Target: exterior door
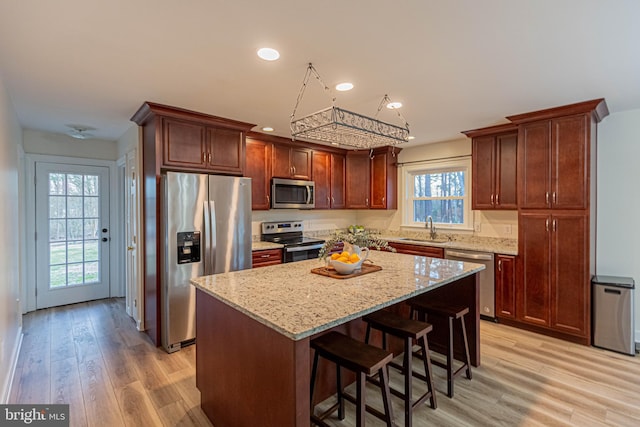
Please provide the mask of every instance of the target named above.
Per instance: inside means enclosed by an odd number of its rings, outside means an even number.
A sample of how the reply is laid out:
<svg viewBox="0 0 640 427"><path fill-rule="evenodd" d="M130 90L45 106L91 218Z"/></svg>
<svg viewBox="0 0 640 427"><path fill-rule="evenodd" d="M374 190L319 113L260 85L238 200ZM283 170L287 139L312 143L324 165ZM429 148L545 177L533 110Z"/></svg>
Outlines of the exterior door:
<svg viewBox="0 0 640 427"><path fill-rule="evenodd" d="M36 168L36 309L75 303L109 297L109 171L107 167L87 166L38 162Z"/></svg>

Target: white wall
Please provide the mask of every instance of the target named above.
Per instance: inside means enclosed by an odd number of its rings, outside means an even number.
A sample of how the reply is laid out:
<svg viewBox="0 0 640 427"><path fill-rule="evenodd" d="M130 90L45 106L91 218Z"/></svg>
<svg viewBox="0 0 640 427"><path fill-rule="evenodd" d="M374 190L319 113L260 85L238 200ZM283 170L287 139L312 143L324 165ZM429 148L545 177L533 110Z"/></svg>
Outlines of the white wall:
<svg viewBox="0 0 640 427"><path fill-rule="evenodd" d="M57 134L29 129L25 129L23 133L23 138L24 150L26 153L72 157L106 160L117 160L118 156L118 150L117 143L114 141L95 139L88 139L84 140L76 139L64 134Z"/></svg>
<svg viewBox="0 0 640 427"><path fill-rule="evenodd" d="M640 157L640 109L612 114L604 119L598 126L597 175L597 223L596 274L632 277L636 282L636 286L640 286L640 168L638 164ZM640 342L640 289L637 289L635 301L636 311L635 320L636 342Z"/></svg>
<svg viewBox="0 0 640 427"><path fill-rule="evenodd" d="M141 128L136 125L132 123L132 125L120 138L116 143L117 147L117 158L120 159L133 149L137 149L140 135Z"/></svg>
<svg viewBox="0 0 640 427"><path fill-rule="evenodd" d="M479 226L480 230L472 233L468 232L455 231L455 233L473 234L477 236L488 237L499 237L516 239L518 230L517 211L472 211L474 228ZM403 163L442 159L463 156L471 156L471 140L466 138L407 148L401 151L398 156L398 162ZM371 228L400 230L402 222L402 202L399 198L398 211L380 211L374 210L358 211L357 222ZM399 186L398 191L399 197L403 196ZM442 232L449 233L449 231L443 229ZM399 174L403 173L400 166Z"/></svg>
<svg viewBox="0 0 640 427"><path fill-rule="evenodd" d="M21 251L19 235L20 222L19 217L19 167L18 152L22 137L21 128L2 80L0 78L0 183L0 203L4 204L0 212L0 247L4 251L0 259L0 403L6 403L17 357L21 336L21 311L19 306L20 284L20 268L19 255Z"/></svg>

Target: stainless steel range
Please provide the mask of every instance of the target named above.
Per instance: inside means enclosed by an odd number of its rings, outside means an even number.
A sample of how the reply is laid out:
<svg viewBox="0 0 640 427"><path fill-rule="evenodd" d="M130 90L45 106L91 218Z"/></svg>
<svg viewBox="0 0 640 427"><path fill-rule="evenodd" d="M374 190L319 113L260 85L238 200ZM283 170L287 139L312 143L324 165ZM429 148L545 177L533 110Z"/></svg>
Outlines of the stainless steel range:
<svg viewBox="0 0 640 427"><path fill-rule="evenodd" d="M303 234L304 229L302 221L284 221L282 222L262 222L262 229L261 240L266 241L283 244L284 245L283 262L291 262L317 258L320 250L326 241L319 239L304 237Z"/></svg>

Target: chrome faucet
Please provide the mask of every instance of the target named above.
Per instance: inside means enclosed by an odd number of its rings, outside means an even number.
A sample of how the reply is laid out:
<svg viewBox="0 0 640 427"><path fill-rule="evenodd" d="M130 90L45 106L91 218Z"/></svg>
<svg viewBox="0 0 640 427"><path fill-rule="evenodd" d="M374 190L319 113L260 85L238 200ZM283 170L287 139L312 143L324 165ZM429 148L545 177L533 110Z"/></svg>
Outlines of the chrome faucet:
<svg viewBox="0 0 640 427"><path fill-rule="evenodd" d="M433 225L433 220L431 216L428 216L426 221L425 224L425 228L429 229L429 236L430 240L435 240L436 238L436 229Z"/></svg>

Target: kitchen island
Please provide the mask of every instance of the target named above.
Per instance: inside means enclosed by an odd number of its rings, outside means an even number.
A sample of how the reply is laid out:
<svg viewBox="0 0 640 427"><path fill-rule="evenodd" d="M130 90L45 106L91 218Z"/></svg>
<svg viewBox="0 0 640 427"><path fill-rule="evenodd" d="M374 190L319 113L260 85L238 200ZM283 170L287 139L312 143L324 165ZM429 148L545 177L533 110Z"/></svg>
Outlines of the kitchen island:
<svg viewBox="0 0 640 427"><path fill-rule="evenodd" d="M470 305L470 312L466 319L472 363L475 367L480 364L479 341L479 323L477 273L485 266L441 259L373 251L370 257L374 263L382 267L380 271L344 280L312 274L310 270L321 265L318 259L203 277L192 280L197 289L196 316L196 383L201 393L201 407L216 427L230 427L256 425L283 426L309 426L310 412L309 397L311 358L309 339L328 330L337 330L359 339L363 339L363 315L385 308L405 312L404 301L427 292L435 299L450 300ZM331 378L326 374L317 393L320 400L331 394ZM429 338L438 346L437 324Z"/></svg>

